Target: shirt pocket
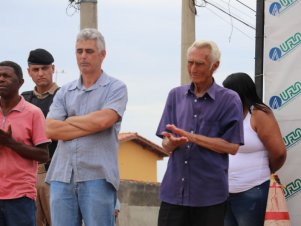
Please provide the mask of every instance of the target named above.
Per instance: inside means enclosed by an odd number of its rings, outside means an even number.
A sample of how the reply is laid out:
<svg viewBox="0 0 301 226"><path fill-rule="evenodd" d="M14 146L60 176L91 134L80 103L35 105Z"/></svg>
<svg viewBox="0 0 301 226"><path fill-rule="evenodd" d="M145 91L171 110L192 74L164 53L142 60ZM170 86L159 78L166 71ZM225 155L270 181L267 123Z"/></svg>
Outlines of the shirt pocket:
<svg viewBox="0 0 301 226"><path fill-rule="evenodd" d="M199 131L198 129L198 134L210 137L219 137L221 134L221 126L219 121L217 121L203 120L202 122L201 120Z"/></svg>

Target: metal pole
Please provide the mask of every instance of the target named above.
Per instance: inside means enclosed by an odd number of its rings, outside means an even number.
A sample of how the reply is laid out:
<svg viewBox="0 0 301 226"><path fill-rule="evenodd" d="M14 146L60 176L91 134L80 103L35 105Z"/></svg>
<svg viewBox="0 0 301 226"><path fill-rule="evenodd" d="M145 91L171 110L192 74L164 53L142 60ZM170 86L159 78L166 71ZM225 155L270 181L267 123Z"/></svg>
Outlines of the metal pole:
<svg viewBox="0 0 301 226"><path fill-rule="evenodd" d="M97 21L97 0L81 0L80 3L80 28L81 30L85 28L98 28Z"/></svg>
<svg viewBox="0 0 301 226"><path fill-rule="evenodd" d="M195 11L194 0L182 0L182 17L181 38L181 84L188 84L190 81L187 69L187 50L190 45L195 41Z"/></svg>
<svg viewBox="0 0 301 226"><path fill-rule="evenodd" d="M259 97L263 98L263 60L264 40L264 0L257 0L256 19L256 33L255 54L255 83L257 92L259 96Z"/></svg>

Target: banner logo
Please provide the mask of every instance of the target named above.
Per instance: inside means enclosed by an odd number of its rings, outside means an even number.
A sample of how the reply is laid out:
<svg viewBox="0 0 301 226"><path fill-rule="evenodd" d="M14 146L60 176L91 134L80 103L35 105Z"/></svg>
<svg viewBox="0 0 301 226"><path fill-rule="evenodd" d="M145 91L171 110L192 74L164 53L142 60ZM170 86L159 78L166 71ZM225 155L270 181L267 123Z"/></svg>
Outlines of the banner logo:
<svg viewBox="0 0 301 226"><path fill-rule="evenodd" d="M269 101L269 106L273 109L277 109L279 110L284 106L289 103L296 97L301 93L301 82L296 82L296 83L290 86L282 92L278 95L280 96L272 96Z"/></svg>
<svg viewBox="0 0 301 226"><path fill-rule="evenodd" d="M301 129L299 128L298 128L293 131L292 131L286 135L283 139L284 142L287 149L289 149L294 146L298 143L300 142L301 138Z"/></svg>
<svg viewBox="0 0 301 226"><path fill-rule="evenodd" d="M301 191L301 180L299 179L294 180L296 181L291 182L284 187L285 198L287 199L291 198Z"/></svg>
<svg viewBox="0 0 301 226"><path fill-rule="evenodd" d="M301 42L301 33L299 32L297 32L297 33L290 37L285 41L278 47L272 47L269 53L269 58L274 61L277 61L282 58L286 55L294 50Z"/></svg>
<svg viewBox="0 0 301 226"><path fill-rule="evenodd" d="M286 10L290 8L292 6L297 2L300 0L279 0L278 2L274 2L270 5L269 9L269 13L274 16L280 15L281 14Z"/></svg>

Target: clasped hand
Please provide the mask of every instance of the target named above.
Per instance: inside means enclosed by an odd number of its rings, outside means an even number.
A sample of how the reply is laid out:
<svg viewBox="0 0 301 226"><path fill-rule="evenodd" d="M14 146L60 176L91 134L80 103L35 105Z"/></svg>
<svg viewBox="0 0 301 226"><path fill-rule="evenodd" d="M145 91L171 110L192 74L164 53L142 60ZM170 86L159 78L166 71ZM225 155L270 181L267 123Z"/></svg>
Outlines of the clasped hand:
<svg viewBox="0 0 301 226"><path fill-rule="evenodd" d="M11 126L10 124L7 131L3 131L5 130L0 129L0 145L3 146L9 146L10 143L12 139L12 131Z"/></svg>
<svg viewBox="0 0 301 226"><path fill-rule="evenodd" d="M176 148L185 144L188 142L189 142L189 140L187 136L187 132L179 128L172 124L167 124L165 128L173 133L170 133L165 131L160 134L165 138L166 141L165 144L163 142L163 146L165 146L165 150L166 150L170 153L172 153Z"/></svg>

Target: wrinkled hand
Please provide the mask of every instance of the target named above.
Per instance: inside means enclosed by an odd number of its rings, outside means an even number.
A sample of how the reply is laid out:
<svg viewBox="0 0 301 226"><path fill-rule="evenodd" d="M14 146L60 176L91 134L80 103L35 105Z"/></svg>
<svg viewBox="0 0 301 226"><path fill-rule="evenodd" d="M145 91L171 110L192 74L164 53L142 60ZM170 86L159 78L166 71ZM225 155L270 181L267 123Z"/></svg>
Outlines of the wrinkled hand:
<svg viewBox="0 0 301 226"><path fill-rule="evenodd" d="M0 145L5 146L9 146L10 142L11 144L12 136L12 131L11 126L10 124L7 131L5 131L0 129Z"/></svg>
<svg viewBox="0 0 301 226"><path fill-rule="evenodd" d="M173 134L165 131L160 134L166 139L165 145L165 149L170 153L172 153L176 148L185 144L189 141L187 137L185 136L176 136ZM174 129L181 130L179 129L173 125L168 124L166 127L169 131L170 130L174 133L180 135L179 133L176 133L173 131Z"/></svg>
<svg viewBox="0 0 301 226"><path fill-rule="evenodd" d="M187 137L181 136L182 137L177 137L170 133L166 132L162 132L161 134L163 134L161 135L168 139L170 143L171 143L175 146L180 146L188 142L188 141Z"/></svg>
<svg viewBox="0 0 301 226"><path fill-rule="evenodd" d="M184 130L180 129L174 125L172 124L168 124L167 123L166 128L171 131L175 134L180 136L181 137L185 137L187 140L186 142L188 142L188 138L189 133Z"/></svg>

